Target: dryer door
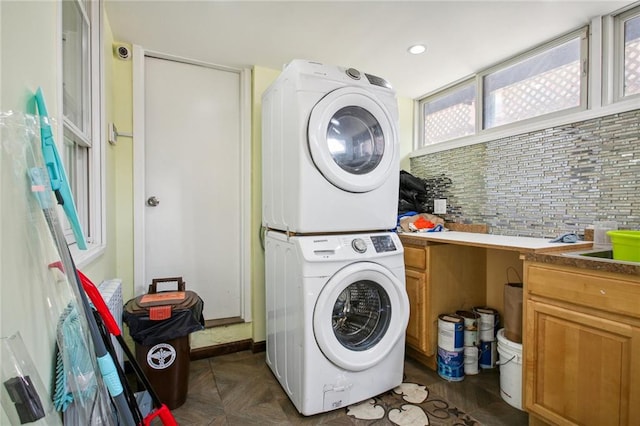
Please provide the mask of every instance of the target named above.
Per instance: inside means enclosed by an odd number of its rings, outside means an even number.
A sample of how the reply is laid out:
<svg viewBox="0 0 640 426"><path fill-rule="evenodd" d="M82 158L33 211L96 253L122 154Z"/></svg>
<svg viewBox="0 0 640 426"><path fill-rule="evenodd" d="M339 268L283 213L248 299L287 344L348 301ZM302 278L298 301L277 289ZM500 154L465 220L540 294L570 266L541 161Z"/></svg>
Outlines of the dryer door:
<svg viewBox="0 0 640 426"><path fill-rule="evenodd" d="M318 297L313 316L313 325L315 338L323 354L332 362L342 368L352 371L360 371L370 368L383 360L405 334L409 313L409 305L405 286L387 269L378 264L369 262L359 262L351 264L337 272L323 288Z"/></svg>
<svg viewBox="0 0 640 426"><path fill-rule="evenodd" d="M311 112L308 128L308 140L311 156L317 168L328 181L342 190L359 193L374 190L384 183L395 170L392 166L396 158L397 142L396 124L394 118L372 94L360 88L344 87L331 92L319 101Z"/></svg>

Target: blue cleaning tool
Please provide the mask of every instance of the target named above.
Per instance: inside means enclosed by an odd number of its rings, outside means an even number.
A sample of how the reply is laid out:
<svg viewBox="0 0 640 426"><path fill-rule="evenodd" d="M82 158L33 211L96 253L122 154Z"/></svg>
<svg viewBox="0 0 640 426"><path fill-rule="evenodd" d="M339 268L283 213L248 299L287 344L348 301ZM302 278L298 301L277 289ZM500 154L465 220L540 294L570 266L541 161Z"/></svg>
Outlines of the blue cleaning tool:
<svg viewBox="0 0 640 426"><path fill-rule="evenodd" d="M87 297L84 291L73 259L57 216L57 212L45 198L46 182L42 180L43 174L37 167L29 169L29 177L34 191L43 211L47 224L56 244L60 258L79 307L84 313L96 358L96 362L101 373L103 382L112 398L122 426L136 426L137 422L133 419L133 412L126 398L122 384L113 360L104 343ZM56 196L57 201L61 204L71 224L77 239L78 247L86 250L86 243L80 226L63 165L60 159L52 137L51 129L46 119L47 114L41 89L39 88L34 96L40 114L42 146L43 156L49 176L51 187Z"/></svg>
<svg viewBox="0 0 640 426"><path fill-rule="evenodd" d="M80 394L82 400L88 400L96 390L97 384L93 371L90 349L86 346L79 315L76 306L70 302L61 315L57 326L58 352L56 356L56 372L53 402L57 411L64 412L74 400L74 394Z"/></svg>
<svg viewBox="0 0 640 426"><path fill-rule="evenodd" d="M578 240L578 236L574 233L567 233L562 235L561 235L556 238L552 240L550 240L550 242L555 243L576 243Z"/></svg>
<svg viewBox="0 0 640 426"><path fill-rule="evenodd" d="M50 196L46 198L46 182L44 178L44 170L34 166L28 171L32 189L43 211L47 224L56 244L66 276L67 275L78 304L78 309L83 309L96 358L96 362L104 383L115 405L122 426L136 426L137 422L134 420L132 411L128 404L115 364L104 343L87 297L82 287L78 273L59 222L57 218L57 214ZM64 403L62 395L57 395L61 397L60 401L61 407Z"/></svg>
<svg viewBox="0 0 640 426"><path fill-rule="evenodd" d="M38 88L35 95L35 99L40 119L41 138L42 146L42 152L47 170L49 175L51 187L55 194L57 201L63 208L71 226L79 249L83 250L87 249L85 236L81 227L70 186L56 146L48 119L48 114L41 88Z"/></svg>

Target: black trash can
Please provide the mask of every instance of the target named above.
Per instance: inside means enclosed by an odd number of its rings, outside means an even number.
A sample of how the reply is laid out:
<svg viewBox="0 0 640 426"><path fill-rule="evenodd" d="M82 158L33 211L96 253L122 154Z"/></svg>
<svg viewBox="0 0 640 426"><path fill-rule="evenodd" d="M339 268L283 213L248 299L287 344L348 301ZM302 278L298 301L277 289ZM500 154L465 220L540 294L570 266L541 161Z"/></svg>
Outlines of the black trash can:
<svg viewBox="0 0 640 426"><path fill-rule="evenodd" d="M203 301L194 291L185 291L185 284L181 277L153 279L148 293L130 300L124 306L123 318L135 343L136 359L160 399L171 410L183 405L187 397L190 360L189 333L204 329ZM177 291L157 291L157 285L164 282L176 282Z"/></svg>

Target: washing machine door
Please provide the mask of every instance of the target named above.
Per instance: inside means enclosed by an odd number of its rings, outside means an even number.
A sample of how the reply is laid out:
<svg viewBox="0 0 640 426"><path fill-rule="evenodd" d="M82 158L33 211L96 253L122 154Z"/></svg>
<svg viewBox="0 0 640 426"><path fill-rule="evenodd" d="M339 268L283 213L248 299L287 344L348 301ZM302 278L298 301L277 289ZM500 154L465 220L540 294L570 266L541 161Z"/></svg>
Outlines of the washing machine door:
<svg viewBox="0 0 640 426"><path fill-rule="evenodd" d="M344 369L352 371L361 371L376 365L386 357L405 333L409 315L409 305L405 286L386 268L373 262L357 262L349 265L335 273L323 288L318 297L313 316L313 325L315 338L322 352L331 362Z"/></svg>
<svg viewBox="0 0 640 426"><path fill-rule="evenodd" d="M363 89L352 87L344 87L329 93L316 104L311 113L308 128L308 140L311 156L316 167L323 176L336 187L346 191L359 193L372 191L382 185L394 170L392 166L396 158L397 142L397 132L394 117L374 95Z"/></svg>

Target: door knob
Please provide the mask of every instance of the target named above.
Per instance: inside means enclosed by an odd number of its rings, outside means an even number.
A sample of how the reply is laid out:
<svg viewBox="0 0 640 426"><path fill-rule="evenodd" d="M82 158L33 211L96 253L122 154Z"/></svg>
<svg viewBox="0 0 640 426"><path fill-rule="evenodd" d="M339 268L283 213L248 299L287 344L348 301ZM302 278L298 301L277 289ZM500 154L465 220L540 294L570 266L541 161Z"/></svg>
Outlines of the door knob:
<svg viewBox="0 0 640 426"><path fill-rule="evenodd" d="M157 206L160 202L157 198L156 196L152 196L147 199L147 205L153 207Z"/></svg>

